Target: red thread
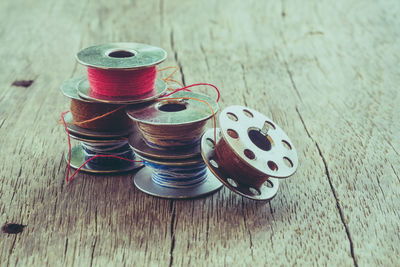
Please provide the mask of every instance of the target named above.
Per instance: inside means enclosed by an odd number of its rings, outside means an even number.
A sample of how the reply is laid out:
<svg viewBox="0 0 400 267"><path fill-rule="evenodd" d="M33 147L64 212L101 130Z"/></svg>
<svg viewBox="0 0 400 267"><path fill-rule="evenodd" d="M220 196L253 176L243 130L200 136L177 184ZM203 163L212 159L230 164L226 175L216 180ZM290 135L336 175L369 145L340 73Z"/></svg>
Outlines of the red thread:
<svg viewBox="0 0 400 267"><path fill-rule="evenodd" d="M113 155L96 155L92 157L85 161L85 163L80 166L70 177L69 175L70 171L71 155L71 144L69 131L67 127L67 125L63 116L71 111L65 111L67 112L62 112L61 117L65 129L67 134L68 140L69 150L69 154L67 172L66 179L67 183L71 181L74 176L78 173L80 169L92 160L99 157L115 158L128 161L133 163L137 162L141 162L143 161L138 161L132 160L117 156Z"/></svg>
<svg viewBox="0 0 400 267"><path fill-rule="evenodd" d="M218 96L216 102L219 102L220 98L220 92L218 88L215 85L207 83L196 83L198 84L194 84L190 85L177 89L172 92L168 94L163 96L163 97L167 97L179 91L185 90L186 91L191 91L187 89L193 87L198 86L205 85L213 87L217 92Z"/></svg>
<svg viewBox="0 0 400 267"><path fill-rule="evenodd" d="M90 85L91 91L96 94L107 96L116 96L120 97L129 96L139 96L151 92L154 88L155 81L157 73L155 66L136 70L117 70L113 69L111 70L102 69L88 68L88 78Z"/></svg>

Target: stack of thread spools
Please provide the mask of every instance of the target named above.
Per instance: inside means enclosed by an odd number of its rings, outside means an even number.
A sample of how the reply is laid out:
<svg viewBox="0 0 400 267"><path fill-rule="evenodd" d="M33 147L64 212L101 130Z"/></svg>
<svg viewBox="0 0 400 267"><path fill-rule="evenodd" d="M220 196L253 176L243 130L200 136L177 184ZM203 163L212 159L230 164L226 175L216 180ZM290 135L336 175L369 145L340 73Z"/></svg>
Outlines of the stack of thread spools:
<svg viewBox="0 0 400 267"><path fill-rule="evenodd" d="M219 110L217 101L206 95L190 92L185 88L166 94L167 84L157 76L156 65L166 59L166 52L160 48L138 43L114 43L95 46L84 49L77 54L77 60L88 68L88 76L66 80L61 87L63 93L71 99L70 113L62 113L65 126L69 136L81 142L71 149L66 158L69 165L77 170L72 176L66 175L69 182L78 170L92 173L116 173L128 171L144 166L134 177L134 184L142 191L151 195L167 198L193 198L209 194L221 188L223 184L233 191L251 199L262 200L270 200L276 195L278 188L278 178L286 178L294 173L298 163L297 154L293 144L284 132L270 119L254 110L245 107L235 106L229 107L223 111L219 118L220 128L216 128L216 119L215 115ZM214 128L206 131L206 124L209 119L214 120Z"/></svg>

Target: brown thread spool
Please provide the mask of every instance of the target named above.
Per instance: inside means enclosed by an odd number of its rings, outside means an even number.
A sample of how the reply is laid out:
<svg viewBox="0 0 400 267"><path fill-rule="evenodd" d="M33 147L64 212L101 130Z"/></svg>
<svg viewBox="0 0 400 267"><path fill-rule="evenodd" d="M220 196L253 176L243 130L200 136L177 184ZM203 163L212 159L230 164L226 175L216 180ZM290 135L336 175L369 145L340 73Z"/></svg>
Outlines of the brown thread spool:
<svg viewBox="0 0 400 267"><path fill-rule="evenodd" d="M197 144L205 130L205 126L208 119L212 118L213 112L218 112L218 105L216 101L205 95L184 91L176 92L170 100L168 97L154 103L143 109L138 109L134 110L129 106L127 112L128 116L133 120L137 122L138 128L146 143L149 147L162 150L178 150Z"/></svg>
<svg viewBox="0 0 400 267"><path fill-rule="evenodd" d="M210 129L203 135L201 143L202 156L205 162L214 175L230 189L235 192L245 197L257 200L270 200L276 195L279 185L278 178L285 178L291 176L296 170L298 163L297 153L293 145L288 136L284 133L282 129L266 116L254 110L240 106L230 106L222 111L219 117L219 123L221 128L215 129L218 133L215 141L214 138L214 129Z"/></svg>
<svg viewBox="0 0 400 267"><path fill-rule="evenodd" d="M70 108L73 118L74 124L80 127L92 130L101 131L117 131L126 130L130 128L133 124L126 114L124 109L122 105L111 104L93 103L81 101L76 99L71 99L71 104ZM96 119L92 121L84 122L105 114L112 111L118 109L118 110L106 116Z"/></svg>
<svg viewBox="0 0 400 267"><path fill-rule="evenodd" d="M205 126L208 121L202 121L194 123L187 125L151 125L139 122L137 123L139 129L148 145L160 149L179 149L179 147L195 144L201 137L205 130Z"/></svg>

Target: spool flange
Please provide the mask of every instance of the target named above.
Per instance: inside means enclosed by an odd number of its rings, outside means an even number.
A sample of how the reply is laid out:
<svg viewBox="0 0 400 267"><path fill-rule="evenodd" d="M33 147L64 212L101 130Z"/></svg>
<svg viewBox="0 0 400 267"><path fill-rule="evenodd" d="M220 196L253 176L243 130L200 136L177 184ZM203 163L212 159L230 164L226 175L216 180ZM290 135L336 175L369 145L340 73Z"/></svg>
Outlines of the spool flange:
<svg viewBox="0 0 400 267"><path fill-rule="evenodd" d="M134 127L130 127L132 128L128 130L118 131L112 132L96 131L88 129L75 125L73 122L72 113L68 113L64 115L64 119L67 125L67 130L74 135L91 138L91 137L96 138L111 138L126 137L131 133L134 131Z"/></svg>
<svg viewBox="0 0 400 267"><path fill-rule="evenodd" d="M207 102L213 110L215 114L218 112L218 103L214 100L206 95L190 92L179 91L179 92L155 102L142 109L138 109L133 106L127 107L127 113L130 118L138 122L153 125L178 125L194 123L204 121L208 119L213 115L210 109L203 101ZM185 99L187 98L194 98L202 100L202 101L191 99Z"/></svg>
<svg viewBox="0 0 400 267"><path fill-rule="evenodd" d="M147 167L143 167L134 177L134 183L137 188L143 192L150 195L163 198L174 199L188 199L201 197L215 192L220 189L222 185L218 179L207 169L207 177L205 181L201 184L195 187L191 188L180 189L174 188L164 187L157 184L153 182L152 178L152 170Z"/></svg>
<svg viewBox="0 0 400 267"><path fill-rule="evenodd" d="M92 68L105 69L137 69L146 68L161 63L166 59L167 55L166 51L158 47L148 45L139 43L110 43L106 44L102 44L89 47L86 48L77 53L76 58L79 63Z"/></svg>
<svg viewBox="0 0 400 267"><path fill-rule="evenodd" d="M161 48L139 43L109 43L92 46L84 49L77 53L76 58L78 62L91 68L102 69L127 70L134 70L146 68L157 65L165 60L168 54ZM78 86L78 92L80 97L90 100L98 102L114 104L129 104L145 102L149 101L158 97L164 93L167 87L166 83L162 80L157 78L154 86L154 90L145 94L137 96L107 96L95 93L90 88L89 82L85 79L80 82Z"/></svg>
<svg viewBox="0 0 400 267"><path fill-rule="evenodd" d="M91 167L87 164L83 166L80 170L85 172L99 174L109 174L126 172L139 168L143 166L141 162L136 162L124 168L111 168L113 167L97 169ZM71 150L71 159L70 166L73 168L77 169L81 166L86 162L85 157L85 153L81 145L76 145L78 146L74 146ZM65 159L68 165L69 154L67 153L66 153Z"/></svg>
<svg viewBox="0 0 400 267"><path fill-rule="evenodd" d="M137 130L129 136L129 143L133 150L138 154L142 155L146 157L161 159L171 160L176 159L183 159L192 158L196 156L200 155L201 151L198 145L190 148L186 148L170 150L166 150L156 149L149 146L143 139L144 138L140 131Z"/></svg>
<svg viewBox="0 0 400 267"><path fill-rule="evenodd" d="M219 121L222 137L235 154L245 162L250 167L270 177L283 178L289 177L296 171L298 164L298 159L296 150L289 137L285 134L283 130L269 118L255 110L246 107L238 106L231 106L224 109L219 116Z"/></svg>
<svg viewBox="0 0 400 267"><path fill-rule="evenodd" d="M214 129L210 129L205 132L202 138L201 144L202 154L204 160L207 166L216 177L227 187L234 192L239 194L247 198L258 200L270 200L276 196L279 187L279 183L278 179L270 178L262 185L259 191L252 187L243 183L233 179L222 167L219 162L215 154L214 135ZM217 143L221 139L220 130L221 129L217 129Z"/></svg>

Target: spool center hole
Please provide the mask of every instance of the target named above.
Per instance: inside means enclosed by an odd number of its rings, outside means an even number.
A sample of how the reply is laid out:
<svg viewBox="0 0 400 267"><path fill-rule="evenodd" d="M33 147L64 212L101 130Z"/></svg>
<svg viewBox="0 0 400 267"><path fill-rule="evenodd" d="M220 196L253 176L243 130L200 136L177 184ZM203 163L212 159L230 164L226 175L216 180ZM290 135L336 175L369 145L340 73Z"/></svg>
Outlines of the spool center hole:
<svg viewBox="0 0 400 267"><path fill-rule="evenodd" d="M259 128L249 128L248 133L248 135L250 139L253 143L255 145L260 149L265 151L269 151L271 149L272 145L271 141L268 135L264 135Z"/></svg>
<svg viewBox="0 0 400 267"><path fill-rule="evenodd" d="M117 58L126 58L135 56L135 54L133 52L125 50L119 50L111 52L107 55L110 57Z"/></svg>
<svg viewBox="0 0 400 267"><path fill-rule="evenodd" d="M168 102L164 103L161 103L158 109L165 112L177 112L182 111L186 109L186 105L184 103L176 102Z"/></svg>

